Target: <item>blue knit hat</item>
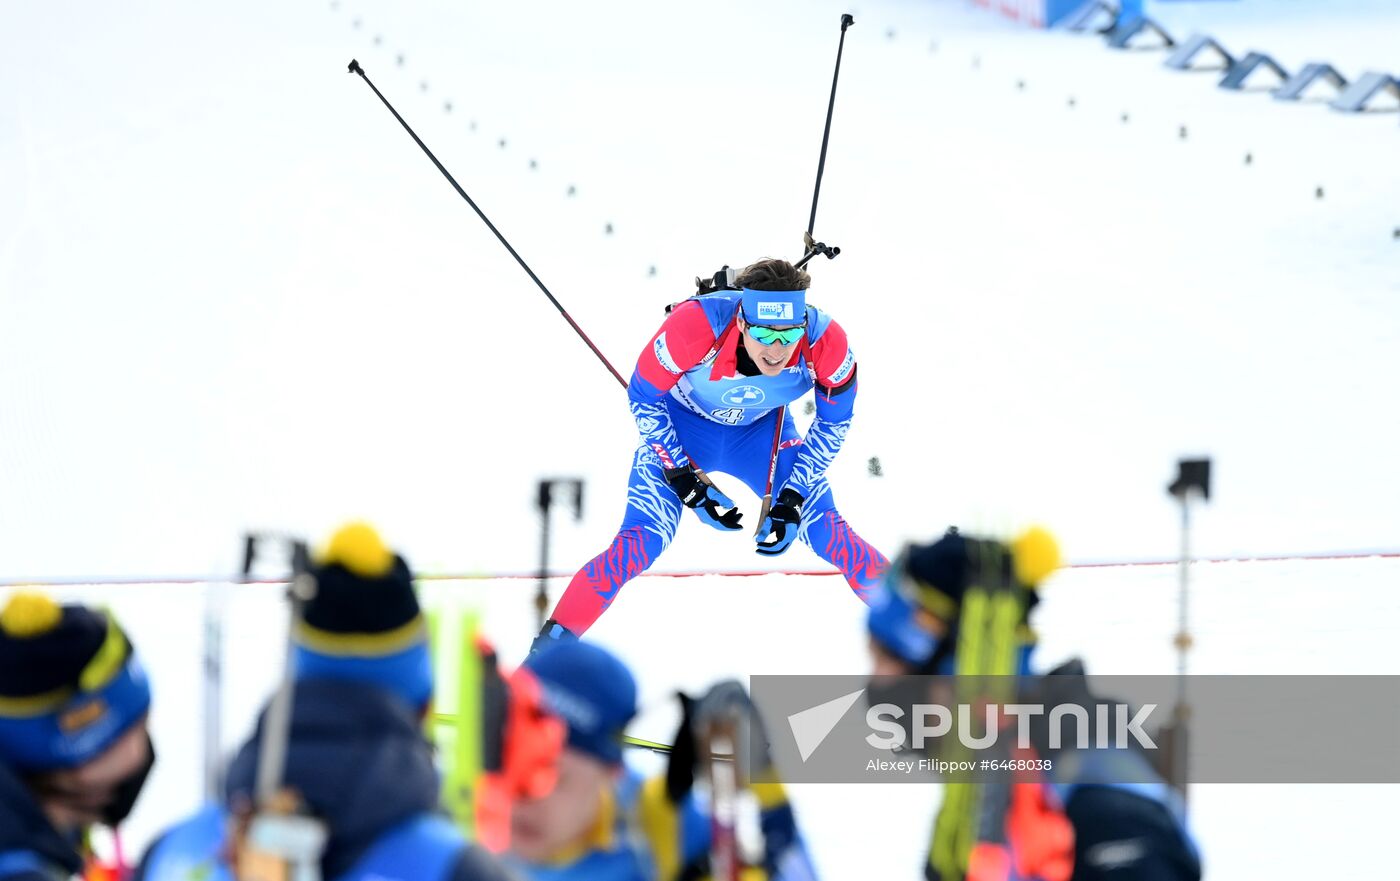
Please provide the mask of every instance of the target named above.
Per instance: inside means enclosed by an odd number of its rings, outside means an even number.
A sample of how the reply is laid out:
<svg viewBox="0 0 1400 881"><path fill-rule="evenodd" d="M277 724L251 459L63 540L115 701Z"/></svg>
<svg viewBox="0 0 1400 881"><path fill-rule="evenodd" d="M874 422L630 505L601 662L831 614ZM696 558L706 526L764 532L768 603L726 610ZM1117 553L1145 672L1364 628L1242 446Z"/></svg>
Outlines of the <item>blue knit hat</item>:
<svg viewBox="0 0 1400 881"><path fill-rule="evenodd" d="M921 625L918 619L918 609L910 596L885 579L876 585L870 600L867 623L870 636L887 651L909 666L919 669L932 658L939 641L932 631Z"/></svg>
<svg viewBox="0 0 1400 881"><path fill-rule="evenodd" d="M637 690L636 682L628 668L611 653L589 642L568 640L554 643L527 659L524 665L540 682L547 708L564 720L568 727L567 745L611 765L619 765L622 760L622 739L625 728L636 714Z"/></svg>
<svg viewBox="0 0 1400 881"><path fill-rule="evenodd" d="M414 711L422 711L430 704L433 690L432 668L426 629L414 588L412 573L403 558L391 552L374 529L365 523L353 523L337 531L326 548L319 554L311 570L316 580L316 591L293 630L296 678L353 680L371 683L401 697Z"/></svg>
<svg viewBox="0 0 1400 881"><path fill-rule="evenodd" d="M145 716L152 700L147 676L128 640L110 613L76 605L60 606L44 593L20 592L11 597L0 612L0 761L25 772L75 767L96 758Z"/></svg>
<svg viewBox="0 0 1400 881"><path fill-rule="evenodd" d="M785 291L767 291L744 288L742 295L742 312L747 323L757 325L786 326L799 325L805 322L806 316L805 290Z"/></svg>
<svg viewBox="0 0 1400 881"><path fill-rule="evenodd" d="M1028 625L1029 610L1039 601L1035 588L1061 564L1058 546L1053 537L1041 527L1031 527L1009 542L994 539L965 537L953 528L932 544L911 544L886 572L871 599L867 621L869 635L887 651L917 671L934 662L935 653L941 656L934 669L921 672L954 673L952 645L939 648L946 634L956 640L956 626L964 596L980 567L1005 568L1008 576L1028 589L1022 620L1017 623L1021 669L1027 669L1035 635Z"/></svg>

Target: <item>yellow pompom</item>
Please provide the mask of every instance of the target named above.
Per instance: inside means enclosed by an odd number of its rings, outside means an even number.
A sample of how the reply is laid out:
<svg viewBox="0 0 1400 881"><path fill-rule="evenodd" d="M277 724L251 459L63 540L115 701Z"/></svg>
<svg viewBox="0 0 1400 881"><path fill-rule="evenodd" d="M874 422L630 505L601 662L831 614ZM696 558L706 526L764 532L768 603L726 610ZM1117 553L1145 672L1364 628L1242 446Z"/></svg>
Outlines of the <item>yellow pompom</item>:
<svg viewBox="0 0 1400 881"><path fill-rule="evenodd" d="M361 578L381 578L390 572L394 564L395 556L372 526L363 522L354 522L344 526L334 533L329 543L320 555L319 562L323 565L338 564Z"/></svg>
<svg viewBox="0 0 1400 881"><path fill-rule="evenodd" d="M60 623L63 614L62 609L51 597L41 593L29 591L15 593L0 614L0 630L13 637L20 638L28 638L38 636L51 631Z"/></svg>
<svg viewBox="0 0 1400 881"><path fill-rule="evenodd" d="M1063 564L1057 540L1048 530L1040 526L1034 526L1021 533L1012 543L1013 562L1016 578L1028 587L1036 587Z"/></svg>

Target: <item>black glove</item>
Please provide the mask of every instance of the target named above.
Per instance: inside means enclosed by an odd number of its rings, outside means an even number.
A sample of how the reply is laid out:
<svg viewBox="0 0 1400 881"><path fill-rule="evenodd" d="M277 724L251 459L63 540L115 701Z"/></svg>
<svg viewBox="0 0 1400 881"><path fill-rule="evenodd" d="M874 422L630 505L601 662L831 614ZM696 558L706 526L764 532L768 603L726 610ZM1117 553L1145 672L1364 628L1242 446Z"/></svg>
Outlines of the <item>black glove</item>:
<svg viewBox="0 0 1400 881"><path fill-rule="evenodd" d="M702 481L694 468L688 467L669 469L664 472L667 481L683 503L696 512L697 516L708 525L720 530L737 530L741 528L741 513L730 499L713 486ZM721 512L721 508L728 509Z"/></svg>
<svg viewBox="0 0 1400 881"><path fill-rule="evenodd" d="M800 494L789 488L785 488L779 495L776 504L770 509L755 538L757 544L756 553L774 556L784 553L796 538L801 518L801 507L805 500ZM764 541L771 533L772 537L770 541Z"/></svg>
<svg viewBox="0 0 1400 881"><path fill-rule="evenodd" d="M682 718L674 738L668 761L666 776L666 787L669 800L674 804L681 804L693 789L698 752L694 731L694 710L696 701L681 691L676 693L681 704Z"/></svg>

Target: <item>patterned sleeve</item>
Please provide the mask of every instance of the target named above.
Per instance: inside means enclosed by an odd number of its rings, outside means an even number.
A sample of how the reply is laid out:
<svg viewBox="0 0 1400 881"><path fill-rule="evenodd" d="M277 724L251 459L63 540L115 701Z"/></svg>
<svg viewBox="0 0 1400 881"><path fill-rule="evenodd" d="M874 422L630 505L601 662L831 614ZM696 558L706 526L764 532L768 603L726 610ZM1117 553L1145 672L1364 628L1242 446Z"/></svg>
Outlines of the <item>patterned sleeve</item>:
<svg viewBox="0 0 1400 881"><path fill-rule="evenodd" d="M670 418L664 399L685 371L697 366L713 345L716 339L702 306L689 300L674 309L640 355L628 386L629 404L643 442L656 452L665 468L683 467L689 463Z"/></svg>
<svg viewBox="0 0 1400 881"><path fill-rule="evenodd" d="M855 355L849 346L845 331L833 320L821 337L812 347L812 363L815 376L816 416L807 432L786 486L800 494L804 499L808 498L841 448L851 424L857 384Z"/></svg>

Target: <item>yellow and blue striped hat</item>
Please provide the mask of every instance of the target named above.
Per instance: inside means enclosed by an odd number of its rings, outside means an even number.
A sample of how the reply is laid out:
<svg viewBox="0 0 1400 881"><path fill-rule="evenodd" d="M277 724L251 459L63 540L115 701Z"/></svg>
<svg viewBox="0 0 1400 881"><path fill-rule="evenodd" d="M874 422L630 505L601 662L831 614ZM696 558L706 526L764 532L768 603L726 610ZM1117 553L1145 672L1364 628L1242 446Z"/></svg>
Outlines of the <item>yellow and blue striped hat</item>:
<svg viewBox="0 0 1400 881"><path fill-rule="evenodd" d="M433 685L426 627L414 589L413 575L405 561L386 546L374 528L364 523L352 523L340 529L313 562L312 572L317 582L316 592L293 627L296 679L336 679L369 682L399 696L415 711L424 711L431 700Z"/></svg>
<svg viewBox="0 0 1400 881"><path fill-rule="evenodd" d="M148 713L151 697L147 676L126 636L110 613L78 605L60 605L45 594L23 590L11 596L0 611L0 760L27 772L80 766L101 754Z"/></svg>

